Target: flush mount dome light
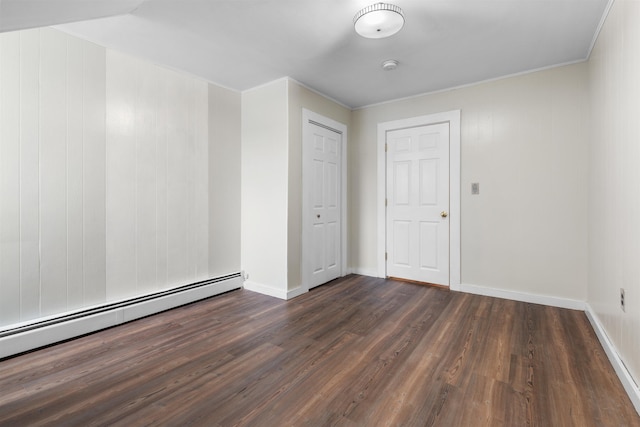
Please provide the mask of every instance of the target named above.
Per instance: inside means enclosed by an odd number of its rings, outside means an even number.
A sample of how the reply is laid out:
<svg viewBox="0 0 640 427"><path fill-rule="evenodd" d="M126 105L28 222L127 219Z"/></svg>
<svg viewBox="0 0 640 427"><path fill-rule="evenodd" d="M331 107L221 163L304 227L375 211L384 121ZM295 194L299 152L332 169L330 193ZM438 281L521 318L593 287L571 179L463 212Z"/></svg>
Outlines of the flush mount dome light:
<svg viewBox="0 0 640 427"><path fill-rule="evenodd" d="M354 17L354 23L355 31L360 35L367 38L385 38L397 33L404 26L404 14L400 7L391 4L383 3L376 3L360 10Z"/></svg>

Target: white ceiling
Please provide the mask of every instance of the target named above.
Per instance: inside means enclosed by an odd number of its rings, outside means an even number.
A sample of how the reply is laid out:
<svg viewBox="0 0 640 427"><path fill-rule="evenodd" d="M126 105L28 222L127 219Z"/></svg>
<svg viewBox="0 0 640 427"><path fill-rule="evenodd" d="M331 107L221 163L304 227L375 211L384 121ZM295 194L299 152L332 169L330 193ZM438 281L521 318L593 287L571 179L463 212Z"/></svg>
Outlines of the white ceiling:
<svg viewBox="0 0 640 427"><path fill-rule="evenodd" d="M356 107L448 88L527 71L586 59L609 0L393 0L405 13L406 23L401 32L387 39L365 39L354 33L352 20L357 11L377 0L0 0L0 30L15 29L17 20L24 27L61 23L100 16L104 18L61 25L58 28L105 46L146 58L154 62L185 71L226 87L241 91L288 76L350 107ZM383 71L380 64L387 59L397 59L400 64L395 71ZM10 29L6 22L14 22Z"/></svg>

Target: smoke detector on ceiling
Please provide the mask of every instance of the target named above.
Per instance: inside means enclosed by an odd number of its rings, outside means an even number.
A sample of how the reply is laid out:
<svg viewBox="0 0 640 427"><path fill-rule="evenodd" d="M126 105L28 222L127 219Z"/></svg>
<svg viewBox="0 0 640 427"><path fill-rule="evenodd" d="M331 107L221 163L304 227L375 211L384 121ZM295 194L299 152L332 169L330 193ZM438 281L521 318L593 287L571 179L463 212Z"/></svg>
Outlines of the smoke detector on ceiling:
<svg viewBox="0 0 640 427"><path fill-rule="evenodd" d="M383 70L387 71L391 71L396 69L398 65L399 64L397 60L390 59L383 62L382 65Z"/></svg>

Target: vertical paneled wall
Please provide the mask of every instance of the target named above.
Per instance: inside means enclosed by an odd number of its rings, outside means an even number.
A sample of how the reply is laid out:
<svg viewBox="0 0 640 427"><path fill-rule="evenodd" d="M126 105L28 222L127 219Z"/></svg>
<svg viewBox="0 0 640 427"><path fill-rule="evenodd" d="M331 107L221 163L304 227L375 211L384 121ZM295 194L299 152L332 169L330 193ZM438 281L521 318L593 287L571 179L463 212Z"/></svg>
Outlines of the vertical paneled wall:
<svg viewBox="0 0 640 427"><path fill-rule="evenodd" d="M355 271L376 273L376 226L378 222L376 192L377 166L377 123L461 109L461 270L463 284L521 293L582 301L586 298L587 264L587 201L589 189L584 184L588 177L587 115L588 111L587 67L581 63L536 72L360 109L353 112L349 146L350 258ZM479 182L482 189L480 196L471 195L471 182ZM540 215L540 207L545 206L560 214Z"/></svg>
<svg viewBox="0 0 640 427"><path fill-rule="evenodd" d="M589 60L591 107L591 129L590 174L588 302L636 383L640 384L640 234L640 120L640 29L640 2L620 0L614 3L599 35ZM625 289L625 312L620 306L620 288Z"/></svg>
<svg viewBox="0 0 640 427"><path fill-rule="evenodd" d="M20 157L20 104L11 101L20 100L20 36L14 32L0 37L0 296L0 315L4 319L16 321L20 318L21 287L12 285L21 277L20 254L21 250L20 243L21 227L20 220L20 176L21 170Z"/></svg>
<svg viewBox="0 0 640 427"><path fill-rule="evenodd" d="M51 29L38 29L0 34L0 327L11 324L197 281L208 277L208 88L206 83L103 48Z"/></svg>
<svg viewBox="0 0 640 427"><path fill-rule="evenodd" d="M208 274L208 113L208 89L206 83L191 78L112 51L107 51L106 100L107 109L106 180L106 230L107 234L106 259L106 291L108 300L149 292L206 278Z"/></svg>

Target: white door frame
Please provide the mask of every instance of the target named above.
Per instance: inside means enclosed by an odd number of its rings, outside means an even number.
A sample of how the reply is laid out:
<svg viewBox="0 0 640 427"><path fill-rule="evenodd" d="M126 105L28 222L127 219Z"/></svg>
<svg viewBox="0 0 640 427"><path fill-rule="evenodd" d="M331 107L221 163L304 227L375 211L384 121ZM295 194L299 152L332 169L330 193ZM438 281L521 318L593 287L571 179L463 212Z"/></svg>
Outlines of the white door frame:
<svg viewBox="0 0 640 427"><path fill-rule="evenodd" d="M317 125L327 128L341 134L342 138L341 151L341 169L340 173L341 179L341 206L340 215L341 227L340 231L341 235L340 240L341 258L340 275L344 277L347 273L347 160L347 126L343 124L309 110L303 108L302 113L302 174L303 178L302 189L302 245L301 268L302 292L308 291L310 275L309 246L312 241L309 217L305 213L305 208L308 204L312 177L311 171L307 164L312 135L312 126Z"/></svg>
<svg viewBox="0 0 640 427"><path fill-rule="evenodd" d="M378 243L377 254L378 276L382 278L386 277L386 262L385 258L386 238L386 209L385 205L386 193L386 155L385 148L387 132L394 130L448 122L450 126L450 163L449 172L450 178L449 182L450 190L450 231L449 235L450 265L450 278L449 285L451 290L460 290L461 276L461 265L460 258L461 254L460 231L460 148L461 144L460 137L460 109L446 112L380 123L378 125L378 137L377 156L378 160L377 171L378 180L377 187L377 207Z"/></svg>

